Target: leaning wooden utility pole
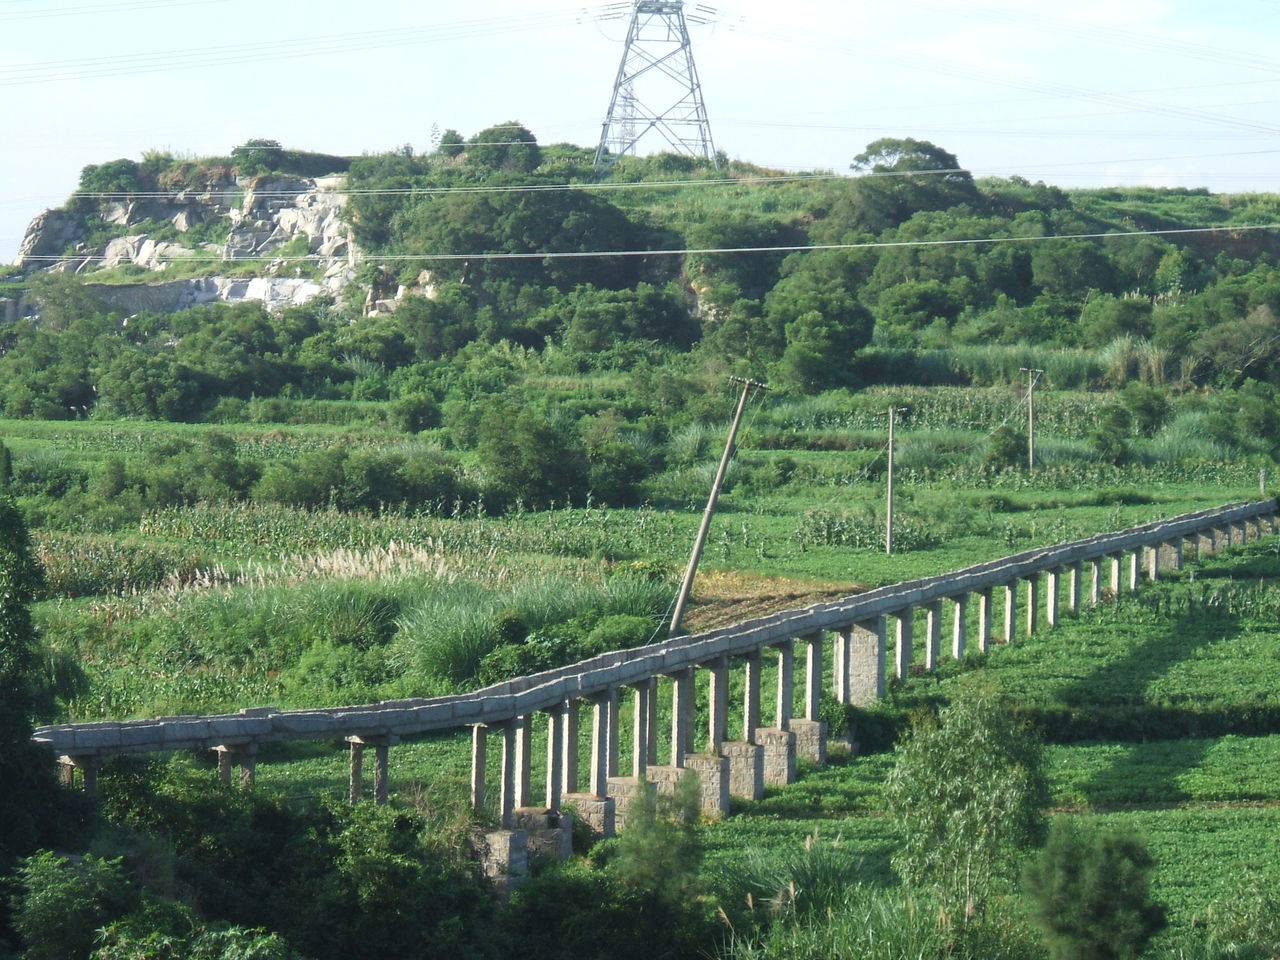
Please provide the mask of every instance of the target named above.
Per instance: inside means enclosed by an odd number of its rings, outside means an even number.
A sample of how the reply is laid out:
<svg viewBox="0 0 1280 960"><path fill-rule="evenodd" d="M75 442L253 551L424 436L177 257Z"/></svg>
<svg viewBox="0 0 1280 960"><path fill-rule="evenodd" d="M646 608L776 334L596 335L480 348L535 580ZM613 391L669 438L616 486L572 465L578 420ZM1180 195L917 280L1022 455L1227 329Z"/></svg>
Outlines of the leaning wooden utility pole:
<svg viewBox="0 0 1280 960"><path fill-rule="evenodd" d="M1020 368L1021 372L1028 373L1028 391L1027 395L1028 415L1028 463L1029 473L1034 473L1035 463L1034 430L1035 421L1034 416L1034 390L1039 378L1045 371L1041 369L1031 368Z"/></svg>
<svg viewBox="0 0 1280 960"><path fill-rule="evenodd" d="M895 422L897 413L906 412L906 408L898 408L890 407L888 413L887 488L886 525L885 546L887 554L892 554L894 546L894 472Z"/></svg>
<svg viewBox="0 0 1280 960"><path fill-rule="evenodd" d="M713 484L676 602L669 627L669 634L677 635L683 615L720 491L733 452L736 437L751 389L768 390L767 385L739 377L729 377L731 381L743 384L743 390L738 402L723 454Z"/></svg>

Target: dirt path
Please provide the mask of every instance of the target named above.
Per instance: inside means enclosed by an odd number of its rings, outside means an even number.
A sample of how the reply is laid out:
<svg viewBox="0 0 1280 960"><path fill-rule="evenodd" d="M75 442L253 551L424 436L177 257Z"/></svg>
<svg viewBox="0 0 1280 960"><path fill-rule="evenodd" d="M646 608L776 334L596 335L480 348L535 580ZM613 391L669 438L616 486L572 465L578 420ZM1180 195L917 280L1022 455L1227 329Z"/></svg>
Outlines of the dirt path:
<svg viewBox="0 0 1280 960"><path fill-rule="evenodd" d="M682 632L693 633L730 625L763 615L804 607L818 602L837 599L859 592L866 588L854 583L812 582L736 572L712 572L699 575L695 582L692 600L685 614Z"/></svg>

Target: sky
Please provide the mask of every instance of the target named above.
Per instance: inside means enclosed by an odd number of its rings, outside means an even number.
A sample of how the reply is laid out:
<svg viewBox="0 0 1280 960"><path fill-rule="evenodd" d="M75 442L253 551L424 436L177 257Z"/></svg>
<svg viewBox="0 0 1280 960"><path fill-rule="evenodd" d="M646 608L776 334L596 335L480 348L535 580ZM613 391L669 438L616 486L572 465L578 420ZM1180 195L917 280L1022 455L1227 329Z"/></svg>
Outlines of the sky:
<svg viewBox="0 0 1280 960"><path fill-rule="evenodd" d="M976 176L1020 176L1066 187L1133 185L1207 187L1218 192L1280 191L1280 0L964 0L719 0L700 4L698 15L712 22L689 27L715 147L729 156L780 169L847 171L852 158L881 136L930 140L954 154ZM434 130L455 129L467 136L496 123L519 120L545 144L564 141L595 147L621 59L631 3L573 6L562 0L494 0L466 5L417 0L0 0L0 262L12 262L30 218L65 201L85 165L159 150L187 156L224 155L248 138L272 138L291 148L358 156L408 145L427 152ZM664 144L654 137L640 141L640 153L658 151Z"/></svg>

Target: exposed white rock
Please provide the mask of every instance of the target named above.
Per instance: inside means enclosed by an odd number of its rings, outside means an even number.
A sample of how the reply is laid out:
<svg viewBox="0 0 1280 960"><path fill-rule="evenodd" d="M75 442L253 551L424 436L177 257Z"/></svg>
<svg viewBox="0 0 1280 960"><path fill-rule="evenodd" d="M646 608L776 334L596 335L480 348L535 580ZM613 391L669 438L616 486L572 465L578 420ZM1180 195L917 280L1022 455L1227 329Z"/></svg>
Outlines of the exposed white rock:
<svg viewBox="0 0 1280 960"><path fill-rule="evenodd" d="M228 224L226 242L208 245L202 253L231 261L263 258L303 236L323 279L270 276L255 279L207 278L159 285L165 290L132 295L130 286L97 286L96 290L119 307L138 300L140 309L181 309L201 302L259 300L272 309L303 302L320 295L338 296L354 279L358 256L342 214L346 201L344 176L319 178L259 177L233 183L221 180L202 192L183 191L171 197L104 202L99 211L105 221L123 227L147 221L169 221L182 234L199 224L223 220ZM161 272L169 261L197 253L190 246L156 240L141 232L115 238L99 249L83 249L82 217L75 213L54 209L36 218L29 228L16 264L61 256L70 248L77 248L75 257L47 262L48 269L75 271L91 279L93 270L131 264Z"/></svg>

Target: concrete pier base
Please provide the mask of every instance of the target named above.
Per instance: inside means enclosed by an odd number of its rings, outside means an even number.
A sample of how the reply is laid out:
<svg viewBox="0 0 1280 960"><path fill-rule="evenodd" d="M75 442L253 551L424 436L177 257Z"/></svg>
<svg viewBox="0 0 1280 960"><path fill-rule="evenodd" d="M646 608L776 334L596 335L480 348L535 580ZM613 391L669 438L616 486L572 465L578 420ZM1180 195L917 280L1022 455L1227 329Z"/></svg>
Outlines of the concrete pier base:
<svg viewBox="0 0 1280 960"><path fill-rule="evenodd" d="M484 835L479 842L477 852L479 856L483 873L490 883L499 899L504 900L524 881L528 874L528 836L524 830L498 830Z"/></svg>
<svg viewBox="0 0 1280 960"><path fill-rule="evenodd" d="M522 807L514 810L514 820L517 830L526 832L528 857L535 858L567 860L572 854L572 814L541 807Z"/></svg>
<svg viewBox="0 0 1280 960"><path fill-rule="evenodd" d="M608 779L608 790L610 798L614 803L614 829L617 834L625 831L631 807L643 787L651 793L658 792L660 785L651 779L640 779L633 777L616 777ZM683 772L680 768L666 767L658 768L650 767L646 772L646 777L653 777L654 770ZM670 789L662 792L670 793Z"/></svg>
<svg viewBox="0 0 1280 960"><path fill-rule="evenodd" d="M700 788L700 807L704 816L714 819L727 815L729 811L730 781L729 761L726 756L699 754L686 754L685 767L698 776Z"/></svg>
<svg viewBox="0 0 1280 960"><path fill-rule="evenodd" d="M819 766L825 766L827 755L826 743L827 739L827 726L824 722L813 720L797 720L790 721L790 728L795 737L795 751L797 758L804 758Z"/></svg>
<svg viewBox="0 0 1280 960"><path fill-rule="evenodd" d="M721 754L729 760L729 791L731 796L756 802L764 797L764 751L762 745L742 742L729 742L721 745Z"/></svg>
<svg viewBox="0 0 1280 960"><path fill-rule="evenodd" d="M796 740L794 732L772 728L761 728L756 731L756 740L763 749L763 779L766 786L783 786L796 780Z"/></svg>
<svg viewBox="0 0 1280 960"><path fill-rule="evenodd" d="M593 835L599 838L613 837L616 832L616 806L614 798L597 796L593 794L573 793L562 794L562 806L588 827Z"/></svg>

